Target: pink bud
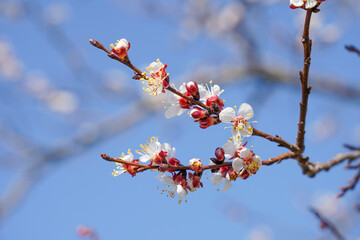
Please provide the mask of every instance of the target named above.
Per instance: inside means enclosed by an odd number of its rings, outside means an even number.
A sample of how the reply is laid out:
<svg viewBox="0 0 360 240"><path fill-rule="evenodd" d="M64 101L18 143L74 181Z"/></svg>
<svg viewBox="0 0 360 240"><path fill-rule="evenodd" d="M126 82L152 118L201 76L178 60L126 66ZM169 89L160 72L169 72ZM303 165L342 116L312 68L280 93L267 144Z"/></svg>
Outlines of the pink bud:
<svg viewBox="0 0 360 240"><path fill-rule="evenodd" d="M225 155L225 153L224 149L219 147L219 149L218 147L215 151L215 155L218 161L222 161L220 162L224 161L225 157L224 153Z"/></svg>
<svg viewBox="0 0 360 240"><path fill-rule="evenodd" d="M202 119L202 118L206 118L209 114L210 113L206 110L202 109L198 107L194 107L189 113L190 116L196 121L198 121Z"/></svg>
<svg viewBox="0 0 360 240"><path fill-rule="evenodd" d="M205 129L213 125L217 124L217 119L212 116L209 116L209 117L202 119L199 121L200 125L200 128Z"/></svg>
<svg viewBox="0 0 360 240"><path fill-rule="evenodd" d="M181 108L186 109L190 109L190 103L187 99L183 98L180 98L178 101Z"/></svg>
<svg viewBox="0 0 360 240"><path fill-rule="evenodd" d="M220 109L221 111L224 106L224 104L222 100L216 95L215 95L213 96L212 96L206 99L206 105L210 107L215 107L212 105L216 105L214 106L219 107L219 111Z"/></svg>
<svg viewBox="0 0 360 240"><path fill-rule="evenodd" d="M243 171L239 177L245 180L246 179L249 177L249 173L245 170L246 171Z"/></svg>
<svg viewBox="0 0 360 240"><path fill-rule="evenodd" d="M80 226L77 226L76 230L77 234L81 237L89 237L93 234L92 230L88 227L83 225L78 225Z"/></svg>
<svg viewBox="0 0 360 240"><path fill-rule="evenodd" d="M175 167L179 165L180 161L178 159L174 158L170 158L169 160L168 158L168 164L173 167Z"/></svg>
<svg viewBox="0 0 360 240"><path fill-rule="evenodd" d="M191 81L187 83L186 86L187 91L194 97L194 99L198 100L200 97L198 86L196 82L192 81Z"/></svg>

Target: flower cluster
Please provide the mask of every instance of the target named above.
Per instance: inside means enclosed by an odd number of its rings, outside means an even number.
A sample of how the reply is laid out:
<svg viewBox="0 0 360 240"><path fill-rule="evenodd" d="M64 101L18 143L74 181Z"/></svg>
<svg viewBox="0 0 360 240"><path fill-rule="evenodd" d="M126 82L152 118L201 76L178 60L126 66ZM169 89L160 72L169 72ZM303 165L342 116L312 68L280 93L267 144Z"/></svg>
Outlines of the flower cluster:
<svg viewBox="0 0 360 240"><path fill-rule="evenodd" d="M190 159L188 165L184 164L178 159L174 157L176 150L168 143L160 143L157 137L149 138L145 145L140 145L141 149L135 151L139 156L136 160L129 149L127 155L123 154L118 158L110 160L116 162L117 166L113 173L114 177L124 173L129 173L133 178L137 173L152 169L161 173L156 177L167 186L162 190L172 197L179 196L179 202L187 196L188 192L193 192L198 188L203 187L201 180L204 170L210 170L213 174L210 181L215 185L224 184L223 190L227 192L232 182L239 178L246 179L257 172L262 163L259 157L251 150L245 147L246 143L242 144L244 138L252 136L253 131L252 122L248 121L255 115L252 107L246 103L241 104L238 109L224 106L224 101L220 96L224 91L217 85L213 85L211 80L209 84L199 84L194 81L185 82L177 89L174 84L170 84L169 75L166 71L167 65L162 63L159 59L148 66L145 72L142 72L132 65L127 53L130 47L130 43L126 39L122 39L112 46L109 55L131 68L135 73L134 79L142 80L143 84L147 83L143 90L153 96L164 94L166 106L165 117L169 118L183 114L187 109L189 116L199 123L200 128L204 129L222 122L232 124L224 129L231 128L231 137L229 141L215 150L215 158L211 158L208 166L204 166L202 161L198 158Z"/></svg>
<svg viewBox="0 0 360 240"><path fill-rule="evenodd" d="M315 7L316 6L317 6L322 2L326 0L290 0L290 8L294 9L299 8L311 9Z"/></svg>
<svg viewBox="0 0 360 240"><path fill-rule="evenodd" d="M214 168L212 171L214 174L211 179L212 184L216 185L220 184L224 182L223 190L226 192L232 186L231 181L235 181L237 178L246 179L253 174L257 172L262 163L259 156L255 155L253 151L245 147L246 144L242 145L240 139L234 139L229 142L224 144L222 148L217 148L215 152L216 158L211 158L211 164L220 165L223 167L218 168ZM231 166L226 166L222 166L225 159L226 158L232 161Z"/></svg>
<svg viewBox="0 0 360 240"><path fill-rule="evenodd" d="M175 116L179 116L187 110L189 110L189 116L193 118L195 122L199 122L199 126L204 129L216 124L221 123L217 115L222 110L224 105L223 100L218 97L223 92L218 85L212 86L212 82L210 82L210 85L198 85L195 81L190 81L190 82L182 84L179 89L179 96L171 92L167 94L167 100L163 102L167 104L165 114L166 118L170 118Z"/></svg>
<svg viewBox="0 0 360 240"><path fill-rule="evenodd" d="M190 159L188 170L193 172L187 173L187 170L177 170L177 167L183 166L178 159L174 158L174 156L176 149L171 147L170 143L160 143L157 137L151 137L144 145L140 145L141 150L134 151L141 156L139 159L134 159L134 157L130 150L128 150L128 155L123 154L119 159L123 163L116 162L117 167L112 174L114 176L118 176L123 173L128 173L134 177L137 172L143 171L147 166L162 172L157 178L162 182L166 183L167 185L163 192L168 191L170 197L174 197L176 192L179 195L180 199L185 198L188 192L194 192L196 188L202 187L201 179L203 168L201 160L197 158ZM143 165L139 164L140 161L144 163L149 163L149 165ZM165 174L170 172L171 176Z"/></svg>

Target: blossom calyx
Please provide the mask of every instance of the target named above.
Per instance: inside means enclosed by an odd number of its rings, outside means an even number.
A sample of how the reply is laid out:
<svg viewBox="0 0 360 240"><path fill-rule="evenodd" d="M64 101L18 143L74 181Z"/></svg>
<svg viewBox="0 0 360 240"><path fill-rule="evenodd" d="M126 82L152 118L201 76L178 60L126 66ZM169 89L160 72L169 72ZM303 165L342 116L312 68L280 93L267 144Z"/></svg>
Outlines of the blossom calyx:
<svg viewBox="0 0 360 240"><path fill-rule="evenodd" d="M117 41L117 43L115 43L115 47L112 43L110 46L112 49L111 48L111 53L116 54L119 58L119 59L123 61L127 56L127 52L130 48L130 44L127 40L123 38L123 39Z"/></svg>

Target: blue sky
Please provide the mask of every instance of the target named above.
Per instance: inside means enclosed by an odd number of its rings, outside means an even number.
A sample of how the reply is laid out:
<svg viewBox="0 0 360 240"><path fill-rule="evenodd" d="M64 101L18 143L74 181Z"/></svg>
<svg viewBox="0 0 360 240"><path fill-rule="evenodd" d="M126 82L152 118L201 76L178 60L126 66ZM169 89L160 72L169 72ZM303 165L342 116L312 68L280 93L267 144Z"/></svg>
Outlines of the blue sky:
<svg viewBox="0 0 360 240"><path fill-rule="evenodd" d="M161 109L152 112L128 129L96 143L74 155L46 165L41 170L40 177L12 213L0 223L0 239L79 239L74 230L80 223L94 228L102 239L156 239L210 238L267 239L320 239L327 236L319 227L319 222L308 211L308 206L318 204L320 198L332 199L353 174L339 166L312 179L303 175L295 160L287 160L278 165L261 167L258 173L246 180L237 180L227 194L210 184L211 174L203 176L204 188L188 195L186 203L178 204L177 200L161 195L161 184L155 177L157 172L146 172L133 177L124 175L114 178L111 174L115 164L102 161L100 153L118 156L130 148L136 150L150 136L158 136L160 142L169 142L177 149L176 156L185 162L196 156L205 162L214 155L214 150L224 144L230 135L230 129L224 130L222 124L203 130L186 115L166 120ZM201 32L190 41L183 40L178 36L187 32L181 24L183 4L178 1L168 4L163 1L148 1L148 4L162 2L179 11L161 13L167 8L152 9L137 1L130 4L125 1L94 1L38 1L34 13L26 14L15 20L4 17L0 18L0 38L10 43L16 55L23 63L24 79L38 70L45 74L54 88L73 92L77 97L77 110L69 114L60 114L50 110L40 97L28 96L23 79L10 82L0 75L0 119L3 126L26 137L41 150L51 149L69 140L74 133L88 128L102 120L116 115L128 116L134 100L144 98L140 83L131 80L131 71L90 45L87 39L94 38L106 46L125 36L131 43L129 54L133 63L142 69L157 58L167 64L171 79L179 87L181 78L206 65L217 66L232 63L244 65L243 56L229 38ZM360 146L359 129L359 99L348 99L314 89L310 96L309 103L305 154L314 162L328 160L337 153L347 151L342 145L347 143ZM257 130L277 134L291 142L295 141L300 93L296 87L274 83L266 84L255 77L250 77L247 81L223 85L225 92L221 95L228 107L247 102L254 107ZM302 52L276 42L272 36L291 40L300 39L300 32L296 30L296 20L303 11L289 9L287 0L259 8L262 17L273 20L262 25L254 20L256 38L261 39L258 50L262 55L262 63L275 69L287 69L295 76L301 67ZM343 45L359 43L358 21L338 26L343 31L338 40L328 45L320 44L320 37L314 38L310 76L336 79L359 90L357 66L358 57L344 50ZM49 39L42 29L43 25L36 23L48 6L60 3L69 8L69 17L57 27L75 46L64 46L52 31ZM359 216L353 214L352 205L359 200L359 193L350 192L335 203L326 202L348 216L336 220L347 238L359 237L359 229L354 228L359 222ZM0 193L5 194L8 184L33 161L25 156L11 167L0 167ZM250 137L249 143L263 160L287 152L272 143L257 137ZM108 92L104 86L104 76L116 71L124 91ZM322 16L325 24L333 22L326 10L338 20L335 3L328 1L321 5L322 11L312 17ZM80 55L67 56L67 51L74 53L73 49L78 50L84 60L81 71L72 71L67 64ZM323 124L329 133L319 140L319 129ZM254 238L254 234L264 234L267 238ZM0 147L1 156L7 155L8 151ZM251 15L259 14L253 7ZM341 221L350 223L343 227Z"/></svg>

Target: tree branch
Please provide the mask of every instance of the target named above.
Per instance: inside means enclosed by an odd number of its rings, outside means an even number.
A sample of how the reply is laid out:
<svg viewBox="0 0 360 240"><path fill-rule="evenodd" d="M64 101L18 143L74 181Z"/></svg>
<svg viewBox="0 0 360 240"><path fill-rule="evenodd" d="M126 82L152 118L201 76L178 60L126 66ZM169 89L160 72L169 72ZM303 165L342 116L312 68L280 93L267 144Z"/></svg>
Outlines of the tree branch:
<svg viewBox="0 0 360 240"><path fill-rule="evenodd" d="M297 155L293 152L287 152L289 153L281 154L279 156L272 158L269 159L265 161L262 161L262 164L265 165L271 165L275 163L279 163L278 164L283 160L291 158L293 158Z"/></svg>
<svg viewBox="0 0 360 240"><path fill-rule="evenodd" d="M280 137L277 135L273 136L266 133L260 131L254 128L253 130L253 134L254 136L258 136L266 139L272 142L274 142L278 143L280 147L284 147L292 151L293 152L298 152L299 150L300 149L296 146L291 144L284 140Z"/></svg>
<svg viewBox="0 0 360 240"><path fill-rule="evenodd" d="M328 228L338 240L345 240L345 239L342 235L338 230L334 224L332 223L322 215L319 211L312 207L310 207L310 211L321 221L321 227L324 228Z"/></svg>
<svg viewBox="0 0 360 240"><path fill-rule="evenodd" d="M303 71L299 71L301 84L302 97L300 105L300 113L298 127L298 132L296 140L296 145L299 149L302 154L305 148L304 143L305 125L307 110L308 99L311 88L311 86L308 87L308 80L310 64L311 60L310 55L311 57L311 48L312 42L309 37L309 30L311 17L312 13L312 8L306 11L306 16L305 20L303 33L302 37L302 41L304 50L304 60ZM301 158L297 159L300 163Z"/></svg>

